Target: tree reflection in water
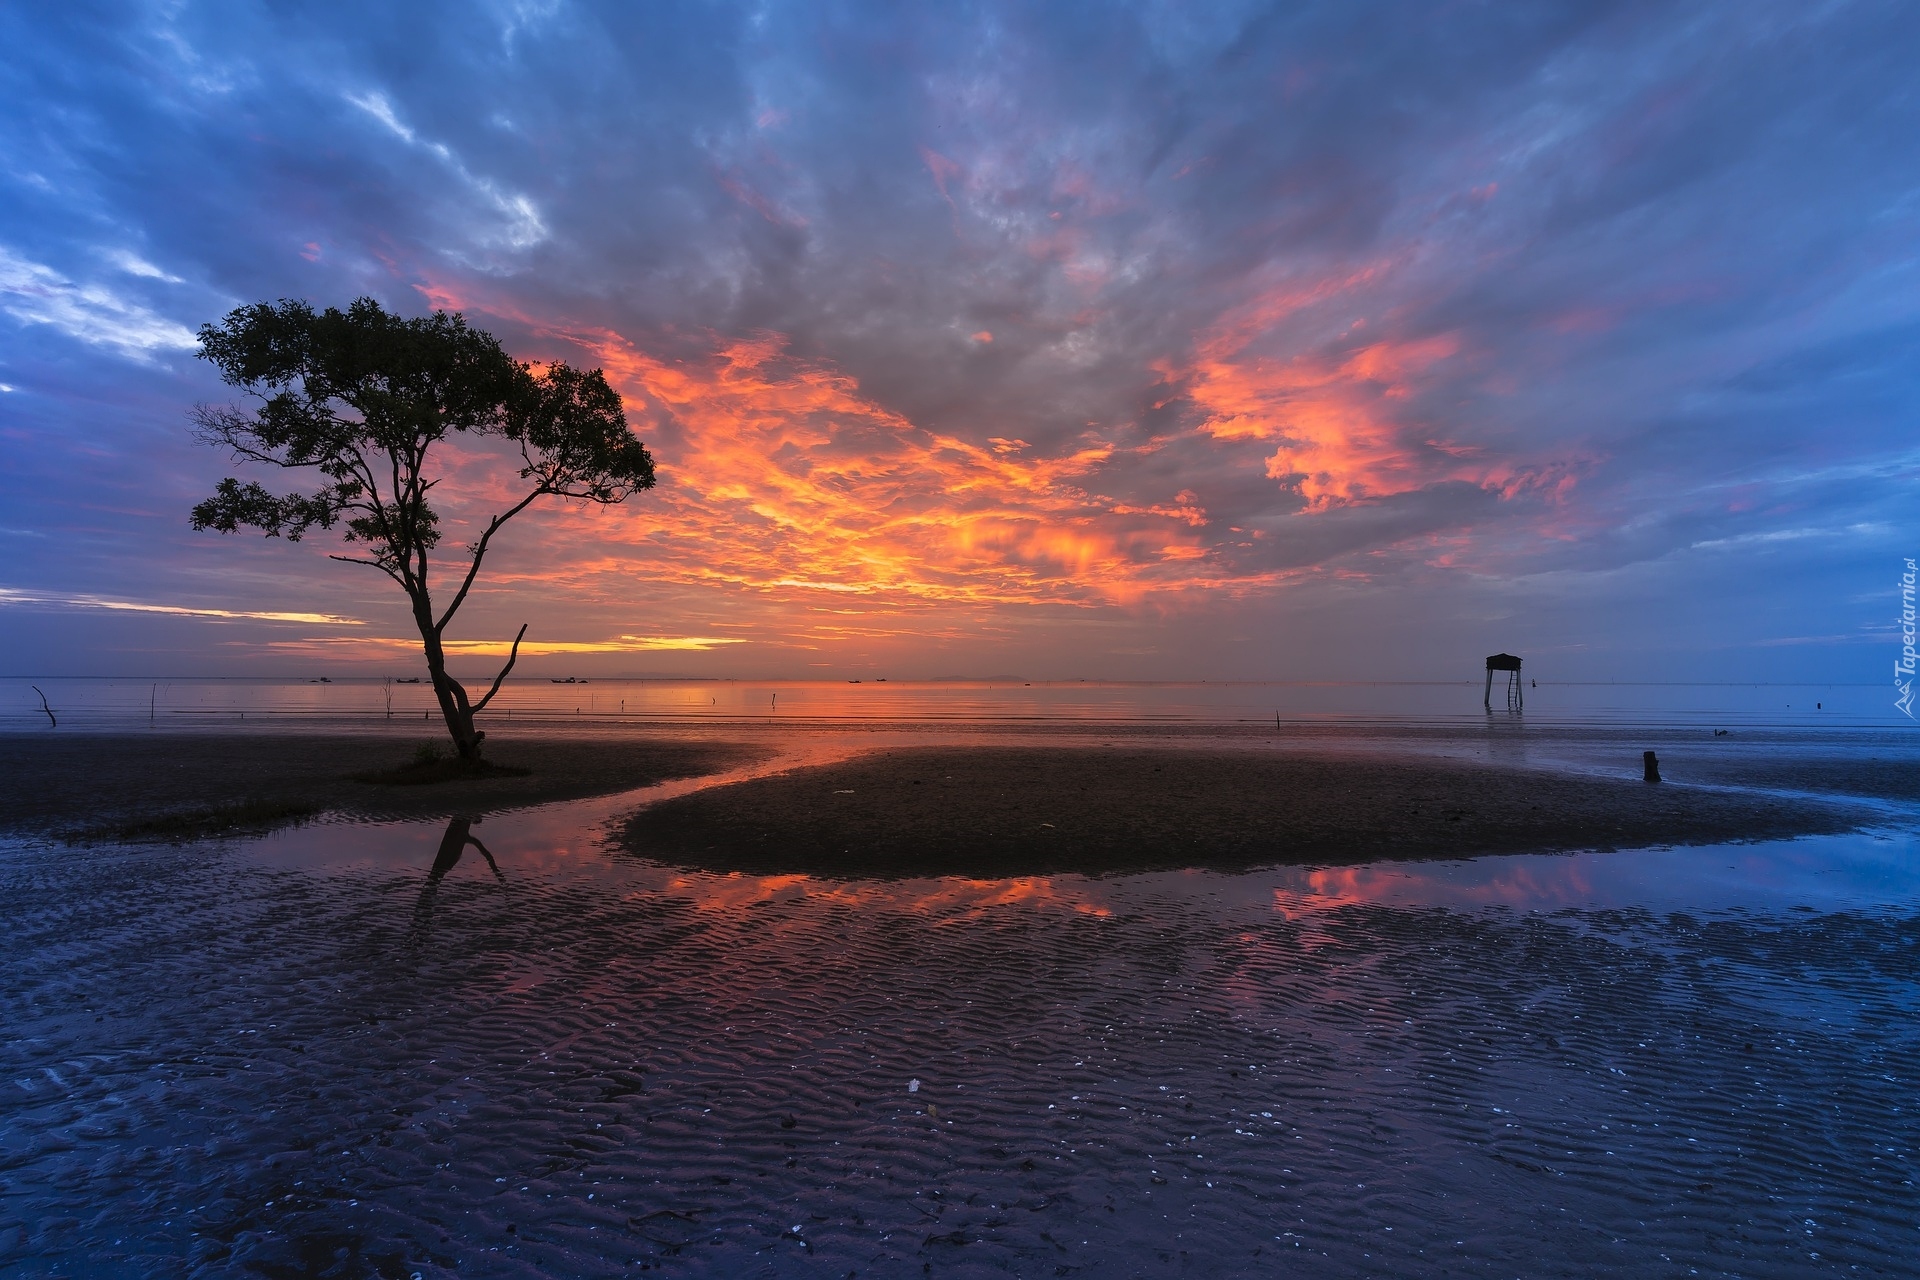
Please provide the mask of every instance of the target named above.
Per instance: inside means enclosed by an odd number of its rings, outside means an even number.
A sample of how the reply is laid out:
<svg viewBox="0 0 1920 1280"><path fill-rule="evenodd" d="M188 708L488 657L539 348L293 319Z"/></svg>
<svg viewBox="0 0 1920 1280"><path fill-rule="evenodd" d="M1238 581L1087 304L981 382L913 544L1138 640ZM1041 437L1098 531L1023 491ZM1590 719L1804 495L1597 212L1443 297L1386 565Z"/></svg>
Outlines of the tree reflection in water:
<svg viewBox="0 0 1920 1280"><path fill-rule="evenodd" d="M469 846L478 850L500 884L504 886L506 881L490 851L470 830L480 819L456 815L450 819L416 905L408 940L414 945L423 945L430 930L433 908L441 882L458 864Z"/></svg>

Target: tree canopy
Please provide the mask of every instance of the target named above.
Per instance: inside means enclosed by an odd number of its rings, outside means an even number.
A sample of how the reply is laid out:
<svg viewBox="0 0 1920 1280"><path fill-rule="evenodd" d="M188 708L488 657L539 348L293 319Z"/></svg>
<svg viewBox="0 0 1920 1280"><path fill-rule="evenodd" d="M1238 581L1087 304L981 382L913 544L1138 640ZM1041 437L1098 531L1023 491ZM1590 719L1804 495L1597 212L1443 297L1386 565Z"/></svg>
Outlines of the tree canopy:
<svg viewBox="0 0 1920 1280"><path fill-rule="evenodd" d="M445 670L443 639L448 624L468 596L494 537L506 523L543 496L611 506L655 485L654 460L629 428L619 396L599 370L582 371L560 361L538 364L515 360L491 334L470 327L459 313L439 311L417 319L391 314L372 298L360 298L343 311L291 299L242 307L200 330L201 355L251 398L248 405L198 406L192 415L203 441L227 448L237 462L316 472L321 484L305 492L275 493L258 482L226 478L191 513L193 528L232 533L248 527L296 542L314 530L339 528L351 551L331 558L378 568L407 592L441 707L461 758L477 760L481 738L472 718L496 693L515 660L525 625L487 695L475 702ZM502 438L518 450L517 495L466 549L457 589L436 615L431 588L432 554L440 542L439 517L430 498L442 479L428 465L432 447L455 433Z"/></svg>

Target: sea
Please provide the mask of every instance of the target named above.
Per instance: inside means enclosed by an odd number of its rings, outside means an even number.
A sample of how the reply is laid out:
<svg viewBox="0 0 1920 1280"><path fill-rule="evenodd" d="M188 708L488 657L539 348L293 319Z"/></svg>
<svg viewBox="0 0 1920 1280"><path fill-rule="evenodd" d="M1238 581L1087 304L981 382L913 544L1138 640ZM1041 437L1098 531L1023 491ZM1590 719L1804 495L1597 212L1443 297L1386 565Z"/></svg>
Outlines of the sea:
<svg viewBox="0 0 1920 1280"><path fill-rule="evenodd" d="M874 680L508 679L487 713L497 720L693 723L745 719L824 723L982 724L1071 723L1253 724L1257 723L1462 724L1493 711L1510 714L1504 675L1493 681L1407 682L1160 682L969 680L907 681ZM0 730L25 729L55 721L74 728L189 727L237 725L245 716L283 723L360 725L430 719L436 714L430 685L389 679L319 677L298 679L0 679ZM1514 711L1540 724L1899 729L1915 723L1895 706L1895 690L1884 684L1542 683L1526 680Z"/></svg>
<svg viewBox="0 0 1920 1280"><path fill-rule="evenodd" d="M504 732L662 735L771 745L772 757L713 778L487 816L452 867L439 859L445 823L319 821L266 836L171 845L0 842L0 1275L319 1277L786 1276L1915 1276L1920 1268L1920 787L1920 739L1883 686L1525 684L1523 706L1463 684L539 680L509 681L488 717ZM1680 786L1751 787L1708 765L1763 760L1770 796L1851 797L1873 817L1843 836L1564 853L1094 876L823 878L682 867L625 853L608 833L635 808L672 795L892 745L1164 738L1170 745L1231 745L1259 726L1311 749L1442 752L1518 767L1638 777L1642 743L1657 745ZM420 685L342 679L0 682L4 733L214 732L350 731L430 738L436 716ZM1817 762L1822 788L1794 791L1793 761Z"/></svg>

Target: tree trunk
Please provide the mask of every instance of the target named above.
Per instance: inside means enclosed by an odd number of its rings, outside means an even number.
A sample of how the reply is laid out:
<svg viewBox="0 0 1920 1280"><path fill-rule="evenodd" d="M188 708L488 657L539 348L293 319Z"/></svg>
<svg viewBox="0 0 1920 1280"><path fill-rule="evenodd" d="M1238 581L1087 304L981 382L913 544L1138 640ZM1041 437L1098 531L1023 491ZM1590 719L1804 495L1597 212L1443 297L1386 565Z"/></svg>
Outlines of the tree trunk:
<svg viewBox="0 0 1920 1280"><path fill-rule="evenodd" d="M430 603L423 600L415 600L415 617L422 635L425 656L436 696L458 757L463 761L476 762L481 758L481 748L484 732L476 731L470 702L464 686L446 671L443 646L433 624Z"/></svg>

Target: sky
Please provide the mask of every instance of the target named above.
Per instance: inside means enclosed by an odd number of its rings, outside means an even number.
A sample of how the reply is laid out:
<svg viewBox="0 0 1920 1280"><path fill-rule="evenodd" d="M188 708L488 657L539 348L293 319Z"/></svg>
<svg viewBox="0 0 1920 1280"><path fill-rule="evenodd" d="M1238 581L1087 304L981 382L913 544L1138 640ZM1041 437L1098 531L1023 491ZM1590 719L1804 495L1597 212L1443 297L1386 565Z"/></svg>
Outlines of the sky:
<svg viewBox="0 0 1920 1280"><path fill-rule="evenodd" d="M1920 472L1920 7L1895 2L1511 3L531 3L259 5L180 3L0 7L0 675L408 674L421 663L401 592L375 571L326 559L333 545L192 532L187 513L226 474L291 488L195 442L187 413L236 396L195 353L197 328L257 299L458 310L520 357L604 368L660 468L659 487L617 508L537 507L510 524L454 630L457 671L490 668L523 621L527 674L1362 680L1475 678L1488 652L1519 652L1543 679L1886 681L1899 651L1899 575L1920 547L1913 495ZM500 457L469 445L446 450L448 546L506 501Z"/></svg>

